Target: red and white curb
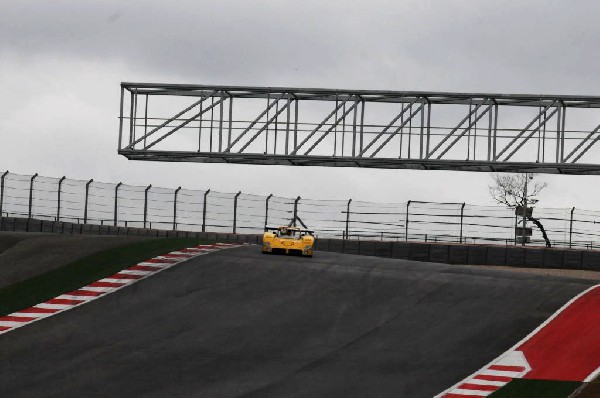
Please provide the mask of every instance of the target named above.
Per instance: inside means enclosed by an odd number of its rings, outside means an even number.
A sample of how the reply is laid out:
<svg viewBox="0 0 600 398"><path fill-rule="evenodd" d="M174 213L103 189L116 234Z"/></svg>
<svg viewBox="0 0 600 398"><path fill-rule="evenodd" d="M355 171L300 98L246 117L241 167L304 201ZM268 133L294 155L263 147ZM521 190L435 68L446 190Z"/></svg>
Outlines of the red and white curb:
<svg viewBox="0 0 600 398"><path fill-rule="evenodd" d="M515 378L588 382L600 374L600 284L586 290L573 298L536 329L505 353L469 377L437 395L433 398L464 398L485 397L500 389Z"/></svg>
<svg viewBox="0 0 600 398"><path fill-rule="evenodd" d="M152 258L120 271L113 275L99 280L81 288L61 295L32 307L25 309L0 317L0 334L8 333L18 328L74 308L116 291L174 266L195 257L211 253L219 250L243 246L243 244L232 244L219 243L210 245L200 245L175 251Z"/></svg>

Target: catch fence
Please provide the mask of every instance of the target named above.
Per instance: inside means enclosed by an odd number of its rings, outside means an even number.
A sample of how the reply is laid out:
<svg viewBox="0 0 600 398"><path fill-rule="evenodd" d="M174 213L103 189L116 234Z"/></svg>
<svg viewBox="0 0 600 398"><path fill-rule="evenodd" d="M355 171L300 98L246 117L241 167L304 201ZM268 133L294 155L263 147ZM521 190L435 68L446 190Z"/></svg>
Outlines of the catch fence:
<svg viewBox="0 0 600 398"><path fill-rule="evenodd" d="M400 203L388 203L345 200L323 200L253 195L240 192L226 193L207 190L170 189L151 186L135 186L119 183L112 183L16 174L7 172L1 173L0 214L4 217L18 217L89 224L123 226L158 229L236 233L261 233L265 226L287 225L295 214L320 237L396 241L418 241L472 243L516 244L515 230L518 220L512 209L498 206L486 206L458 203L411 201ZM536 207L533 214L543 225L553 246L592 249L600 247L600 212L574 208L546 208ZM541 232L531 223L534 230L530 245L544 245Z"/></svg>

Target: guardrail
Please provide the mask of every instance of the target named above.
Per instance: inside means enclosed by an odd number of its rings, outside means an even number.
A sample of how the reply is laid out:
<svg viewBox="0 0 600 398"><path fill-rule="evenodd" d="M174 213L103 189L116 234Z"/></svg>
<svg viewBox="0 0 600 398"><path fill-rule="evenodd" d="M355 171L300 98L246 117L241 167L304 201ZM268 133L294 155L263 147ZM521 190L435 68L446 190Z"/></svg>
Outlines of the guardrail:
<svg viewBox="0 0 600 398"><path fill-rule="evenodd" d="M253 195L240 192L226 193L207 190L190 190L180 187L173 189L151 186L133 186L121 183L109 183L32 175L23 175L5 172L0 174L0 214L5 217L33 218L52 221L64 221L73 223L170 230L229 233L261 233L266 225L274 226L287 224L295 213L320 237L348 240L409 241L516 245L515 230L518 220L513 211L504 207L427 201L413 201L393 203L370 202L347 200L323 200ZM534 215L543 223L553 246L588 249L598 248L600 244L600 212L574 208L535 208ZM530 246L545 245L540 233L535 232Z"/></svg>

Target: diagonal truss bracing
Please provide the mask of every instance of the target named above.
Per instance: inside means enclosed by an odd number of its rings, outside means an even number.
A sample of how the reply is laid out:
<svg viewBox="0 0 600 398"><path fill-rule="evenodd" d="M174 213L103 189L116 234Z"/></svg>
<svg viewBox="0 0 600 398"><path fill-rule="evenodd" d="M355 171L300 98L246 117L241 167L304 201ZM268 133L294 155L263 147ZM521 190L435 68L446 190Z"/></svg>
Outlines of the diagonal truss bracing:
<svg viewBox="0 0 600 398"><path fill-rule="evenodd" d="M148 83L122 83L119 136L119 153L131 159L146 160L355 167L396 168L584 174L600 174L600 97L580 96L390 91L372 90L337 90L323 89L161 84Z"/></svg>

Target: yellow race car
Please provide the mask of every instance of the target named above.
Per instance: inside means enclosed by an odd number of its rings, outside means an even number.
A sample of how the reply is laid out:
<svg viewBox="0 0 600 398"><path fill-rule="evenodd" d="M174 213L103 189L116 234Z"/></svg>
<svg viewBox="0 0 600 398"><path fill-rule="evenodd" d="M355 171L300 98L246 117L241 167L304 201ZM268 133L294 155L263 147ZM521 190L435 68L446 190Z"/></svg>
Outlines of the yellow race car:
<svg viewBox="0 0 600 398"><path fill-rule="evenodd" d="M287 226L282 226L277 228L266 227L263 237L262 252L264 254L270 253L293 254L312 257L315 238L312 231L301 229L297 227Z"/></svg>

